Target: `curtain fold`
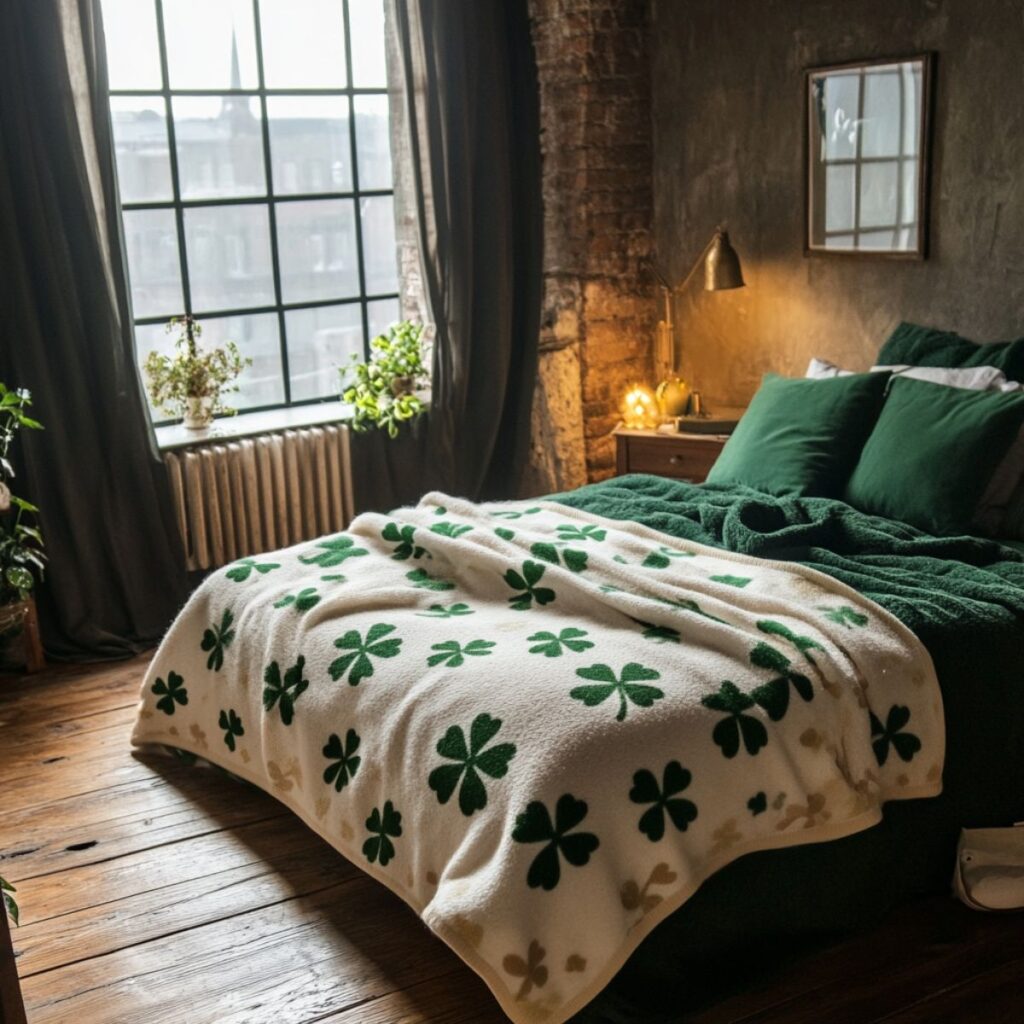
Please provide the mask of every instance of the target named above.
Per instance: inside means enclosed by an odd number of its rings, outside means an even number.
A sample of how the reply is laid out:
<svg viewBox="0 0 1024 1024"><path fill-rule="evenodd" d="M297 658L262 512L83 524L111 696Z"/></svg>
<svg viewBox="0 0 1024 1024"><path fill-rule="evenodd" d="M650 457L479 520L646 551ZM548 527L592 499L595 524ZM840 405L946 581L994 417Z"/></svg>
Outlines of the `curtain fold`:
<svg viewBox="0 0 1024 1024"><path fill-rule="evenodd" d="M474 499L517 496L528 451L531 407L536 374L542 282L542 224L538 82L525 0L389 0L388 11L401 79L401 134L394 160L410 162L416 223L426 296L435 330L431 405L424 427L385 451L385 440L358 438L354 448L359 504L380 509L411 493L439 488Z"/></svg>
<svg viewBox="0 0 1024 1024"><path fill-rule="evenodd" d="M136 366L108 103L99 0L10 0L0 6L0 37L7 43L0 67L0 240L0 380L33 391L33 413L47 429L23 434L18 490L38 505L50 561L46 582L38 594L46 648L56 658L125 656L157 640L188 593L183 558L164 467L159 459Z"/></svg>

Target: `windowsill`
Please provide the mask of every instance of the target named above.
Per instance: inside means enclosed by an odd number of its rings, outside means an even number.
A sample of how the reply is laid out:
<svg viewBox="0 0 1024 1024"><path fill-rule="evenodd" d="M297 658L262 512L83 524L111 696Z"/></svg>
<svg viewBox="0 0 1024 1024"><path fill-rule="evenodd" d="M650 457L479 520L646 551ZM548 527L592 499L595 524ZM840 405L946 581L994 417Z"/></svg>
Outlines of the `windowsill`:
<svg viewBox="0 0 1024 1024"><path fill-rule="evenodd" d="M233 440L292 429L299 429L323 424L343 422L351 418L352 406L339 401L246 413L217 419L209 428L198 430L187 429L180 423L154 428L159 450L165 451Z"/></svg>

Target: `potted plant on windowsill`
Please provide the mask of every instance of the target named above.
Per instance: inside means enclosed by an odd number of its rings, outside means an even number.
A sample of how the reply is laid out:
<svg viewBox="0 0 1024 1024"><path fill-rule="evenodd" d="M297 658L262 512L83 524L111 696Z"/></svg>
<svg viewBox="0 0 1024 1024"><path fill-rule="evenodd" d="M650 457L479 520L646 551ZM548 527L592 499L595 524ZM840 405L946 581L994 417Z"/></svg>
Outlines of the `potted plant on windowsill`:
<svg viewBox="0 0 1024 1024"><path fill-rule="evenodd" d="M238 390L237 379L246 367L252 365L252 358L243 358L236 344L230 340L217 347L202 350L199 345L202 329L199 323L190 316L172 318L166 329L169 334L177 329L180 333L174 344L175 352L173 356L150 351L143 366L152 403L174 417L182 416L185 429L201 430L208 427L216 414L235 412L224 403L226 393Z"/></svg>
<svg viewBox="0 0 1024 1024"><path fill-rule="evenodd" d="M12 493L10 484L15 474L9 452L20 429L42 429L42 425L28 416L25 410L31 403L31 394L25 389L9 389L0 381L0 637L18 634L27 618L34 620L33 589L38 578L42 578L45 562L42 537L33 519L38 510L34 505Z"/></svg>
<svg viewBox="0 0 1024 1024"><path fill-rule="evenodd" d="M350 366L342 368L343 387L342 398L354 407L352 426L355 431L365 431L374 426L387 430L390 437L396 437L401 424L419 416L426 408L422 395L416 391L428 382L429 374L425 361L424 326L410 321L393 324L385 333L374 338L370 345L371 353L369 360L363 361L354 356Z"/></svg>

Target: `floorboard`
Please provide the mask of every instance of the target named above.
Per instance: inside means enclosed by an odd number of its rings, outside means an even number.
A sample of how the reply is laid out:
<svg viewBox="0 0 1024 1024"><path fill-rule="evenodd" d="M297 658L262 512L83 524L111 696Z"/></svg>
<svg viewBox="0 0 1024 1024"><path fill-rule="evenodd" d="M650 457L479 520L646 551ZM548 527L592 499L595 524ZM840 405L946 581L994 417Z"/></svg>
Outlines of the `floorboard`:
<svg viewBox="0 0 1024 1024"><path fill-rule="evenodd" d="M31 678L0 680L0 873L18 885L23 924L13 936L30 1024L499 1024L505 1018L483 985L396 897L353 867L267 794L163 757L134 757L128 744L145 658L113 665L58 668ZM685 1024L1018 1024L1024 973L1024 916L974 914L948 898L902 909L883 926L793 961L765 982L754 983L683 1019Z"/></svg>

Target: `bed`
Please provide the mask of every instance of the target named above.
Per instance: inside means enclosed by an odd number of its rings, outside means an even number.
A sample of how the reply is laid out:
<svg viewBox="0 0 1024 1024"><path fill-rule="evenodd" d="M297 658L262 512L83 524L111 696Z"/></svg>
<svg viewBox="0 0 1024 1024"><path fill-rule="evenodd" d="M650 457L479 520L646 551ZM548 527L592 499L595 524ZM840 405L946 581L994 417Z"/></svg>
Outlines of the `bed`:
<svg viewBox="0 0 1024 1024"><path fill-rule="evenodd" d="M200 586L169 633L146 676L134 742L214 764L273 793L354 862L399 894L487 982L511 1020L560 1022L577 1013L649 1020L693 1001L715 964L740 947L850 928L917 894L948 889L959 828L1003 824L1024 818L1024 557L1010 547L976 537L939 538L829 498L776 497L740 485L694 486L649 476L628 476L537 502L478 506L437 495L388 516L360 516L344 534L230 565Z"/></svg>

